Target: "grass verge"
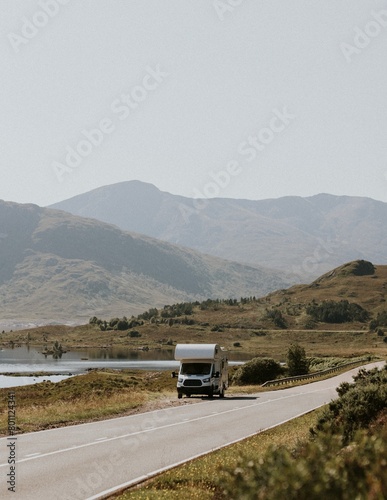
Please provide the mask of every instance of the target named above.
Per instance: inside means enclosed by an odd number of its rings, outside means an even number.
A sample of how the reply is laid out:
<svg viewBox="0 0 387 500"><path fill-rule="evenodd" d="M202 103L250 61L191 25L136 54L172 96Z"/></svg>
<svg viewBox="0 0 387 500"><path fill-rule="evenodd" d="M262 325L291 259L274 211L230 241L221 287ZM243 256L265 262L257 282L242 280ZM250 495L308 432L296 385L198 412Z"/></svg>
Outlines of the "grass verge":
<svg viewBox="0 0 387 500"><path fill-rule="evenodd" d="M105 370L107 371L91 371L87 374L72 377L57 383L52 383L48 381L21 387L0 389L0 398L2 402L0 416L0 434L5 435L7 431L7 396L10 390L15 391L17 433L36 431L45 429L129 414L138 411L143 411L148 406L166 396L174 396L175 381L171 378L169 373L159 372L121 371Z"/></svg>
<svg viewBox="0 0 387 500"><path fill-rule="evenodd" d="M177 500L182 498L197 499L203 500L221 498L220 485L223 472L225 468L237 468L241 457L247 457L251 460L258 462L270 446L277 445L285 445L291 448L295 447L298 443L308 437L310 428L316 423L317 410L290 421L282 425L266 431L254 436L191 461L183 465L161 474L155 478L125 492L111 497L120 500L142 500L165 499Z"/></svg>

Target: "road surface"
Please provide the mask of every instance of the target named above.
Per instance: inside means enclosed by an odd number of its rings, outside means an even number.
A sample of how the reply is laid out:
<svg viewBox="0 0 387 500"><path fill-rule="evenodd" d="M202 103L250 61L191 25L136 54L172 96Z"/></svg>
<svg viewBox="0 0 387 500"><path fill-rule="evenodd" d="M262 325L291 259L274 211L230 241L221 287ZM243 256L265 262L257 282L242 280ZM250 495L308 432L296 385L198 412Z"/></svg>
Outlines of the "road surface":
<svg viewBox="0 0 387 500"><path fill-rule="evenodd" d="M1 458L0 463L0 498L25 500L80 500L100 498L122 486L131 484L156 472L277 425L327 403L337 397L336 388L342 381L352 381L352 376L357 372L358 368L333 378L297 387L240 397L205 399L197 404L185 405L141 414L10 437L0 439ZM8 491L12 474L15 481L15 493ZM17 460L12 469L8 461L11 455ZM384 361L367 366L383 367Z"/></svg>

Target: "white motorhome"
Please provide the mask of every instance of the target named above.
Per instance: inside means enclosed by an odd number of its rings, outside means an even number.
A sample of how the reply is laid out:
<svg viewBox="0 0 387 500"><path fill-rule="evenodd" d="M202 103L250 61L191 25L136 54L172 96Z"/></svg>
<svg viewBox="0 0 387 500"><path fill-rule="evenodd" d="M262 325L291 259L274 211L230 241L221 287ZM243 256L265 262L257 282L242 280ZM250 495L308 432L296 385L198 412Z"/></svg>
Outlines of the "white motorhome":
<svg viewBox="0 0 387 500"><path fill-rule="evenodd" d="M217 395L223 399L225 391L228 387L228 364L227 351L217 344L177 344L175 350L175 359L181 362L178 375L177 388L178 398L181 398L183 394L189 397L195 394L202 394L210 396ZM174 372L172 376L177 376Z"/></svg>

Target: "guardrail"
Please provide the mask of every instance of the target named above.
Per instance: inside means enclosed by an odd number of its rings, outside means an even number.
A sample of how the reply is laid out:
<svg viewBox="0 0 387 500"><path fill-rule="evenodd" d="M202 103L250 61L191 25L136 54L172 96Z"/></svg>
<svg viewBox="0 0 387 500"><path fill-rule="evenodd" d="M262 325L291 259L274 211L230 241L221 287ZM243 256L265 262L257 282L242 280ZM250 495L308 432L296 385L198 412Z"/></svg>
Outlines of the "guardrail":
<svg viewBox="0 0 387 500"><path fill-rule="evenodd" d="M370 360L368 357L364 359L352 362L341 365L325 370L317 372L308 373L308 374L291 377L284 378L267 381L261 387L266 387L285 384L295 381L308 379L312 379L320 377L326 374L333 373L342 369L346 367L357 365L366 361L369 362Z"/></svg>

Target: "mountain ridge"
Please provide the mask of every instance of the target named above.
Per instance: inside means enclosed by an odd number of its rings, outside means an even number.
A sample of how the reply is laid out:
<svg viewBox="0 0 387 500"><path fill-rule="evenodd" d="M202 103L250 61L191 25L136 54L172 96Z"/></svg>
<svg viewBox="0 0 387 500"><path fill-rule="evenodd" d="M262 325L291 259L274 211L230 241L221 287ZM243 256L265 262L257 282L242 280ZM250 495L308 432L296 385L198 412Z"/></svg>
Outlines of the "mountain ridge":
<svg viewBox="0 0 387 500"><path fill-rule="evenodd" d="M114 224L125 230L135 231L143 234L219 257L254 266L258 265L299 275L299 281L312 279L337 266L356 259L368 259L380 263L387 262L387 228L384 222L387 218L387 203L363 197L339 196L322 193L310 197L288 196L276 199L258 200L239 200L224 198L197 200L167 193L150 184L133 180L101 187L50 206L79 215L86 216Z"/></svg>
<svg viewBox="0 0 387 500"><path fill-rule="evenodd" d="M291 283L282 276L267 270L203 255L194 250L177 246L138 234L124 231L115 226L89 218L82 218L63 211L39 207L35 205L0 201L0 304L3 320L11 319L72 321L78 318L84 320L95 314L114 314L125 310L128 315L156 305L161 306L168 303L218 296L233 296L262 294Z"/></svg>

